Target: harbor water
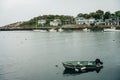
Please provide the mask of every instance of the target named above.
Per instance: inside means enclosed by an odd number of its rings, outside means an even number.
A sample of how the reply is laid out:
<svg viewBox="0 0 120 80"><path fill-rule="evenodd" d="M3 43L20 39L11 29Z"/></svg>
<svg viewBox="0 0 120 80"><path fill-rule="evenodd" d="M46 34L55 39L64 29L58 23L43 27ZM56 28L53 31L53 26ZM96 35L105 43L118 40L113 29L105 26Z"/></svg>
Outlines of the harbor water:
<svg viewBox="0 0 120 80"><path fill-rule="evenodd" d="M67 32L44 32L24 31L1 31L0 34L0 80L120 80L120 75L119 77L120 71L120 32L78 32L80 31L74 32L75 31ZM65 73L64 68L62 64L62 62L67 61L80 60L78 61L89 60L96 60L94 59L99 58L102 62L103 60L103 68L98 72L94 71L79 73Z"/></svg>

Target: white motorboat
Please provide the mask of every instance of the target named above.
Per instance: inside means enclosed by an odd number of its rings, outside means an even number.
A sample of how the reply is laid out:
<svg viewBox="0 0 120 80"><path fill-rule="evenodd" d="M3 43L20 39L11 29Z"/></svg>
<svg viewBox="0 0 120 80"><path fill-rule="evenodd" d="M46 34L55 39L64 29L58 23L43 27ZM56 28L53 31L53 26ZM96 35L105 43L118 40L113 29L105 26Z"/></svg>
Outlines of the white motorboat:
<svg viewBox="0 0 120 80"><path fill-rule="evenodd" d="M59 27L58 32L63 32L63 30L64 29L60 28Z"/></svg>
<svg viewBox="0 0 120 80"><path fill-rule="evenodd" d="M35 29L32 31L39 32L47 32L47 30L45 30Z"/></svg>
<svg viewBox="0 0 120 80"><path fill-rule="evenodd" d="M88 32L90 32L90 29L85 28L84 30L83 28L83 31Z"/></svg>
<svg viewBox="0 0 120 80"><path fill-rule="evenodd" d="M115 27L111 27L111 28L104 29L104 32L113 32L120 31L120 30L116 30L116 28Z"/></svg>
<svg viewBox="0 0 120 80"><path fill-rule="evenodd" d="M49 32L57 32L57 30L56 30L52 28L52 29L49 30Z"/></svg>

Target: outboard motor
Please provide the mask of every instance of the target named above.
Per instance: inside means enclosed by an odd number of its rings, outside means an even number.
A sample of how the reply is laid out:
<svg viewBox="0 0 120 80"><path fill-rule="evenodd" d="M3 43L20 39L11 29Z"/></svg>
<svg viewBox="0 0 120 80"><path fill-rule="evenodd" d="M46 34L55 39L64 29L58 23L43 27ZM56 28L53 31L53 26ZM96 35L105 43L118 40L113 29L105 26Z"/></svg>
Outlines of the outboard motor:
<svg viewBox="0 0 120 80"><path fill-rule="evenodd" d="M101 64L102 65L104 63L99 60L101 59L96 59L95 62L97 65Z"/></svg>

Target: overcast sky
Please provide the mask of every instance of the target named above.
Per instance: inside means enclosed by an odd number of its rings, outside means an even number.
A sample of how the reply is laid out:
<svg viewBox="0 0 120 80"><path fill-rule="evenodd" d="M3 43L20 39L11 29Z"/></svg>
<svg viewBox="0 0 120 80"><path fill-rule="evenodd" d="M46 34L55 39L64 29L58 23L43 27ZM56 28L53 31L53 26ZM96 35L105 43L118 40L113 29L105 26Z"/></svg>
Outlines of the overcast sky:
<svg viewBox="0 0 120 80"><path fill-rule="evenodd" d="M28 20L36 16L47 14L53 14L70 15L75 16L79 13L86 13L93 12L99 9L106 11L114 12L118 10L120 10L120 0L0 0L0 26L1 26L15 22L19 21L23 21Z"/></svg>

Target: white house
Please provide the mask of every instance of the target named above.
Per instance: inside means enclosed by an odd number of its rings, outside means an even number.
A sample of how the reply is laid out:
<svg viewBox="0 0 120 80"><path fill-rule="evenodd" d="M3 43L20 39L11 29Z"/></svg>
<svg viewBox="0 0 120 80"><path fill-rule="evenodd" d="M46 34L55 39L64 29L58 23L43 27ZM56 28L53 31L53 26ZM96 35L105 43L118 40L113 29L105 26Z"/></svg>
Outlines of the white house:
<svg viewBox="0 0 120 80"><path fill-rule="evenodd" d="M118 17L114 17L116 18L105 19L106 26L107 25L115 25L119 26L120 24L120 18Z"/></svg>
<svg viewBox="0 0 120 80"><path fill-rule="evenodd" d="M52 21L50 21L50 26L60 26L62 23L60 19L55 19Z"/></svg>
<svg viewBox="0 0 120 80"><path fill-rule="evenodd" d="M82 17L76 17L75 20L76 24L85 24L90 25L95 23L95 19L94 18L86 19Z"/></svg>
<svg viewBox="0 0 120 80"><path fill-rule="evenodd" d="M105 25L106 23L102 20L104 19L97 19L95 23L95 25Z"/></svg>
<svg viewBox="0 0 120 80"><path fill-rule="evenodd" d="M86 19L82 17L76 17L75 20L76 24L85 24L86 23Z"/></svg>
<svg viewBox="0 0 120 80"><path fill-rule="evenodd" d="M44 25L46 22L46 20L42 19L40 20L38 20L38 24Z"/></svg>

